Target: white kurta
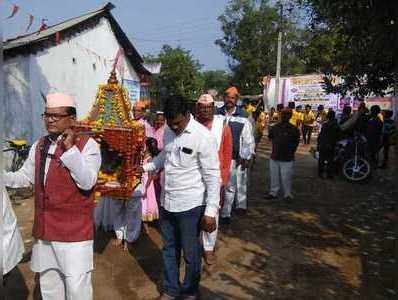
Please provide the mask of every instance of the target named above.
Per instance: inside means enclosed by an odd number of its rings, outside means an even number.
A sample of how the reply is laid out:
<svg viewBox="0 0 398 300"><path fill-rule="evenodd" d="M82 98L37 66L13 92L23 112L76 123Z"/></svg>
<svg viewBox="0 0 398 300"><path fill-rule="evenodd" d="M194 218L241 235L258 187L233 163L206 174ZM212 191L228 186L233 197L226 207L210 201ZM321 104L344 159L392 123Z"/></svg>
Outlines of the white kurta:
<svg viewBox="0 0 398 300"><path fill-rule="evenodd" d="M215 137L217 144L217 151L219 151L221 145L226 119L224 116L220 115L215 115L213 119L212 126L210 130L211 134ZM216 222L216 228L213 232L209 233L204 231L202 233L202 237L203 247L205 251L214 251L218 233L219 214L218 212L215 216Z"/></svg>
<svg viewBox="0 0 398 300"><path fill-rule="evenodd" d="M57 269L66 276L71 276L81 274L93 270L93 240L78 242L60 242L37 240L33 245L31 261L31 269L35 272L42 272L49 269ZM71 175L78 187L84 190L89 190L96 184L97 176L101 163L101 158L99 146L94 140L90 138L83 149L81 153L75 145L60 157L61 162L69 169ZM13 188L24 187L34 184L36 142L33 144L28 157L21 169L13 173L5 173L4 176L5 185ZM56 149L56 144L54 141L49 148L49 154L54 154ZM51 159L47 157L45 169L45 181Z"/></svg>
<svg viewBox="0 0 398 300"><path fill-rule="evenodd" d="M17 225L17 221L11 204L6 189L2 186L2 203L3 233L2 242L3 252L3 259L2 263L3 269L3 274L10 272L21 260L23 256L24 250L24 246L20 231Z"/></svg>

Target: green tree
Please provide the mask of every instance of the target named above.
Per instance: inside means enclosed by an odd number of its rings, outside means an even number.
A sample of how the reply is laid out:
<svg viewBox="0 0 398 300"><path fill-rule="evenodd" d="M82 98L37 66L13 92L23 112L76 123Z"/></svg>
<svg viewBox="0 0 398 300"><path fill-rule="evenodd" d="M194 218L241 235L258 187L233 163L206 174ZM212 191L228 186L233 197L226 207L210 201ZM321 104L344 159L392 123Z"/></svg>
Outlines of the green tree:
<svg viewBox="0 0 398 300"><path fill-rule="evenodd" d="M180 47L174 48L168 45L164 45L157 56L150 55L144 56L144 61L150 63L157 62L162 64L160 74L154 77L154 89L157 89L161 95L178 95L183 97L188 100L194 100L199 96L203 89L204 80L200 72L201 66L198 60L194 59L191 52Z"/></svg>
<svg viewBox="0 0 398 300"><path fill-rule="evenodd" d="M233 73L233 81L239 86L243 93L258 93L260 89L259 82L264 75L276 73L277 42L280 23L281 18L277 7L271 6L269 0L231 0L227 6L224 13L219 18L224 36L216 41L225 55L229 57L229 66ZM304 59L304 50L308 36L307 31L299 27L295 22L295 18L284 16L282 17L283 41L281 73L285 75L290 74L297 74L311 71Z"/></svg>
<svg viewBox="0 0 398 300"><path fill-rule="evenodd" d="M202 75L204 82L204 91L206 91L210 89L214 89L218 91L220 93L225 90L228 86L231 80L231 74L224 70L211 70L207 71L202 71Z"/></svg>
<svg viewBox="0 0 398 300"><path fill-rule="evenodd" d="M309 61L325 74L325 80L327 91L345 94L350 91L359 96L365 96L372 93L382 95L392 87L397 81L398 64L397 60L398 38L398 2L394 0L297 0L309 11L311 29L311 39L305 55ZM342 77L342 81L337 83L332 80L336 76Z"/></svg>

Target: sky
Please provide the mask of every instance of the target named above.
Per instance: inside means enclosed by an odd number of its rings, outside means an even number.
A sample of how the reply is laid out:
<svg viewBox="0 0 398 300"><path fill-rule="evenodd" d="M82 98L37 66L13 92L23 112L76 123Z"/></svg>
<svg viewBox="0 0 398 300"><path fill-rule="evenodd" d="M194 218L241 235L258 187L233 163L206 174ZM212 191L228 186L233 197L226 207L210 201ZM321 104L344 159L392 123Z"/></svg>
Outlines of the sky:
<svg viewBox="0 0 398 300"><path fill-rule="evenodd" d="M192 51L193 56L202 64L204 70L228 69L227 58L222 53L219 47L214 44L215 39L222 37L222 33L217 17L223 13L228 0L115 0L111 1L116 7L112 13L135 46L141 54L157 54L164 43L173 46L179 46ZM28 14L34 15L35 19L30 31L35 31L40 27L41 19L48 19L47 24L52 25L95 9L106 3L105 1L91 0L0 0L0 16L2 24L4 38L10 38L25 32L29 19ZM6 19L10 14L13 4L19 5L20 9L12 19Z"/></svg>

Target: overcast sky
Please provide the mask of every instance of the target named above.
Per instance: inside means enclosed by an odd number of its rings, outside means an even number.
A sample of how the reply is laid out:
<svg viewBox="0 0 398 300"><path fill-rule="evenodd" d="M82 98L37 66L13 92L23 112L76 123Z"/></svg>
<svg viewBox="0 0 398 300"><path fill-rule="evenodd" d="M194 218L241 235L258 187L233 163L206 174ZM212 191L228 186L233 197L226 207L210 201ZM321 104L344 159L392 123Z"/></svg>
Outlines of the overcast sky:
<svg viewBox="0 0 398 300"><path fill-rule="evenodd" d="M175 46L180 45L186 49L192 50L193 55L204 65L204 69L227 69L227 59L213 42L222 35L217 17L223 13L228 0L113 0L112 2L116 7L112 12L128 36L141 54L151 53L156 54L165 43ZM0 0L0 12L4 37L7 38L24 33L28 22L28 14L35 16L35 21L31 29L32 32L38 29L42 18L48 19L48 26L69 18L74 17L97 8L106 3L98 0ZM5 20L10 13L13 4L20 6L20 10L14 18Z"/></svg>

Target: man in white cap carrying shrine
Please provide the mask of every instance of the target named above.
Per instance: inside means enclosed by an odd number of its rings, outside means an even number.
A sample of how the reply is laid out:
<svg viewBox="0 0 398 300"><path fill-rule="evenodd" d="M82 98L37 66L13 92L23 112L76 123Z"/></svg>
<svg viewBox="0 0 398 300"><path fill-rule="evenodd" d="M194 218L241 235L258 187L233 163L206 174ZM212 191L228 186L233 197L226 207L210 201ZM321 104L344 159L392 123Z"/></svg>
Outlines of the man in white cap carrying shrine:
<svg viewBox="0 0 398 300"><path fill-rule="evenodd" d="M93 224L94 196L93 189L97 180L97 176L101 163L101 158L99 146L93 139L86 136L77 136L71 128L76 120L76 106L73 98L64 94L57 93L46 96L45 111L42 115L48 134L34 143L27 159L21 169L13 173L4 173L5 185L14 188L34 185L35 193L35 211L33 229L34 244L32 249L31 266L32 271L39 273L42 298L54 300L87 300L93 298L91 275L93 268L93 239L94 231Z"/></svg>

